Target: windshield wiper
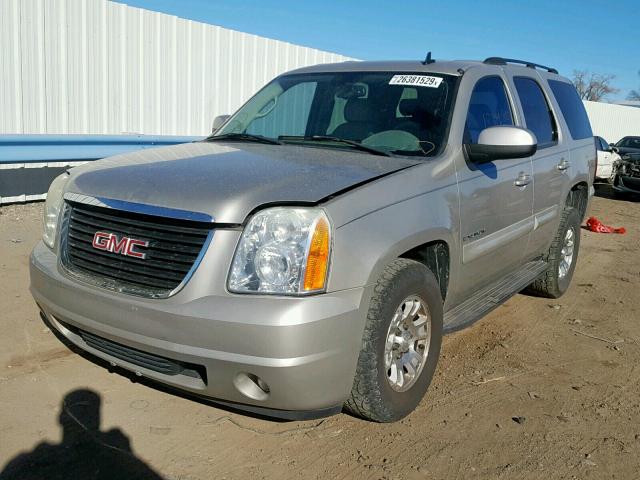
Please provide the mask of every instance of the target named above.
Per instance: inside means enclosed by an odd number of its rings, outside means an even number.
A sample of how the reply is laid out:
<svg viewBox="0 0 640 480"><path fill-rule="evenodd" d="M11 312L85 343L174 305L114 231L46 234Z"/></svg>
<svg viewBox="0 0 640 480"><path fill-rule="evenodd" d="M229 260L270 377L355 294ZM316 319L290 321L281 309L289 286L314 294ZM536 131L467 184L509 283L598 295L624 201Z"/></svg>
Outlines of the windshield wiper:
<svg viewBox="0 0 640 480"><path fill-rule="evenodd" d="M212 141L233 140L246 141L262 143L276 145L283 145L280 141L275 139L260 135L256 135L247 133L225 133L227 134L213 135L208 137L203 140L208 142Z"/></svg>
<svg viewBox="0 0 640 480"><path fill-rule="evenodd" d="M383 150L368 146L356 141L349 140L338 137L323 135L299 136L293 136L283 135L278 137L278 140L285 141L300 141L323 142L333 142L345 144L353 147L359 150L367 152L375 155L388 156L392 156L390 153Z"/></svg>

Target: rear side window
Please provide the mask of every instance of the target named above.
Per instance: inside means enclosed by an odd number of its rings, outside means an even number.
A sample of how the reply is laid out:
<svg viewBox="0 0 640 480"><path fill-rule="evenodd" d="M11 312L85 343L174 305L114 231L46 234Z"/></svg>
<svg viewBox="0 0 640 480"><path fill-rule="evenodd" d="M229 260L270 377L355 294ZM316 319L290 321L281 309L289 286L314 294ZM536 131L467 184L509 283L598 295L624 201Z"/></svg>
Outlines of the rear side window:
<svg viewBox="0 0 640 480"><path fill-rule="evenodd" d="M548 83L557 101L561 111L569 128L571 136L574 140L583 139L593 136L589 120L583 104L575 88L572 84L555 80L549 80Z"/></svg>
<svg viewBox="0 0 640 480"><path fill-rule="evenodd" d="M466 121L464 139L465 143L477 143L479 135L482 130L493 126L506 125L513 125L513 119L512 112L506 91L504 83L500 77L496 76L481 78L476 84L472 93Z"/></svg>
<svg viewBox="0 0 640 480"><path fill-rule="evenodd" d="M547 145L557 141L557 129L555 120L545 97L539 84L531 78L525 77L515 77L514 82L522 107L527 128L535 134L538 142L539 147Z"/></svg>

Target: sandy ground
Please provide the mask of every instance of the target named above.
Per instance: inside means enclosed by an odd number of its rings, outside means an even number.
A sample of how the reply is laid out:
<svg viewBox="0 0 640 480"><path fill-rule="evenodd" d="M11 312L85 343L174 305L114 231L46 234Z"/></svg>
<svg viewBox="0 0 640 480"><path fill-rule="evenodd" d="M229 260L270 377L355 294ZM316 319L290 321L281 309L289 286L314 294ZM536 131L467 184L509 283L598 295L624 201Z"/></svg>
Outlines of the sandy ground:
<svg viewBox="0 0 640 480"><path fill-rule="evenodd" d="M28 291L28 253L40 237L42 204L3 207L0 211L0 423L0 469L13 459L26 478L76 478L125 478L141 472L141 477L189 480L249 478L347 479L352 478L423 479L457 478L624 479L640 478L640 254L640 202L612 199L602 191L589 210L605 223L628 228L627 235L604 235L582 231L582 246L572 287L560 301L552 301L518 295L471 328L447 337L434 383L416 412L400 423L388 425L371 424L344 414L322 420L303 422L276 422L242 415L177 396L146 384L134 383L121 373L112 373L63 346L43 324ZM101 431L88 434L77 426L81 419L60 417L62 398L81 387L97 391L101 405ZM125 469L116 475L116 464Z"/></svg>

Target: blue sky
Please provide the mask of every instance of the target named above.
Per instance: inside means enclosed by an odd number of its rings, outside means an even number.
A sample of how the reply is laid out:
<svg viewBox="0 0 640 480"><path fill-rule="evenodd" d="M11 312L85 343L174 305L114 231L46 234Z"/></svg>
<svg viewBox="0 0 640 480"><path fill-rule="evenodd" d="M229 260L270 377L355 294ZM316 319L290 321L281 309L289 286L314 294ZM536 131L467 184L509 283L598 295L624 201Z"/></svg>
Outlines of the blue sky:
<svg viewBox="0 0 640 480"><path fill-rule="evenodd" d="M539 0L526 2L517 0L472 1L382 0L353 1L325 0L321 2L277 0L119 0L127 4L272 38L363 59L423 59L427 50L432 50L435 59L482 59L489 56L520 58L555 67L564 75L570 77L574 69L584 69L598 73L615 75L614 85L621 91L608 100L623 100L630 89L640 89L640 10L638 0L599 2L588 0Z"/></svg>

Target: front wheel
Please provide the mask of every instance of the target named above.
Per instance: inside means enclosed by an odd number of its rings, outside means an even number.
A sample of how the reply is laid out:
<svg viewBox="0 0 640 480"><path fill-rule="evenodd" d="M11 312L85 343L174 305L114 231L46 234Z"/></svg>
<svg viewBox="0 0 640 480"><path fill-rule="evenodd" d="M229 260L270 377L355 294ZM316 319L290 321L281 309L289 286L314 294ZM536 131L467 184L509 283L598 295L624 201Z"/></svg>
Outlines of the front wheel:
<svg viewBox="0 0 640 480"><path fill-rule="evenodd" d="M364 331L362 345L351 395L345 406L352 413L367 419L379 422L392 422L403 418L416 408L423 397L433 377L439 356L442 339L443 304L438 283L432 272L421 263L406 259L398 259L386 267L377 283L370 306Z"/></svg>

